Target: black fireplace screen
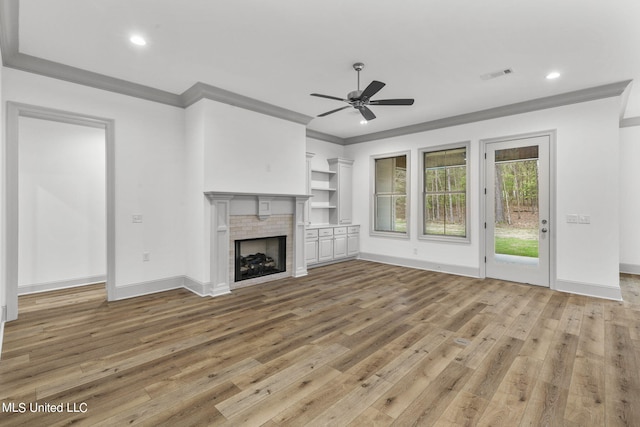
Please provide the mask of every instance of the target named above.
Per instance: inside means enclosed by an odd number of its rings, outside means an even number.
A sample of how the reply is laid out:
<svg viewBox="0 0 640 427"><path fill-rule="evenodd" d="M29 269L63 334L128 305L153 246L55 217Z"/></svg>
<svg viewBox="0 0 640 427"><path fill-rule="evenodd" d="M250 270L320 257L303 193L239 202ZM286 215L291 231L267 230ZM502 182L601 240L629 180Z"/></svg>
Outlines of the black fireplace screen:
<svg viewBox="0 0 640 427"><path fill-rule="evenodd" d="M262 276L279 273L286 271L286 236L274 236L276 237L259 238L240 240L235 240L235 282Z"/></svg>

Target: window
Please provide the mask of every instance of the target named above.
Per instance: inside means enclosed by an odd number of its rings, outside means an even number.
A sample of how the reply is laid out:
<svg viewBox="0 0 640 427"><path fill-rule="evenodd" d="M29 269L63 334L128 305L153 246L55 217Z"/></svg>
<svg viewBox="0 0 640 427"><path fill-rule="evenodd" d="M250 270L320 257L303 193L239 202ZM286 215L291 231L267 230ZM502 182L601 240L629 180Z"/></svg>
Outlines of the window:
<svg viewBox="0 0 640 427"><path fill-rule="evenodd" d="M468 241L468 203L467 183L468 169L467 162L468 144L444 149L422 150L422 163L424 172L423 183L422 237L443 238L449 240L463 240Z"/></svg>
<svg viewBox="0 0 640 427"><path fill-rule="evenodd" d="M399 236L407 236L408 200L408 153L391 157L374 158L374 169L373 234L388 234Z"/></svg>

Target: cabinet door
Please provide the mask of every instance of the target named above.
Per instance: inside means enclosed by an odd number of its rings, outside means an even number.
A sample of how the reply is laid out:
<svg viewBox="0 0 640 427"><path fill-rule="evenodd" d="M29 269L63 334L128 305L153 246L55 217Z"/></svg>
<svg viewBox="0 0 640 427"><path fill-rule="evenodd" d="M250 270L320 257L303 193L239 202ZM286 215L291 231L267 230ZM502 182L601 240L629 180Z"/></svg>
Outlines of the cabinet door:
<svg viewBox="0 0 640 427"><path fill-rule="evenodd" d="M348 256L354 256L358 254L359 252L359 236L360 235L357 234L353 235L349 235L347 239L347 252Z"/></svg>
<svg viewBox="0 0 640 427"><path fill-rule="evenodd" d="M338 208L339 224L348 224L352 223L352 165L340 164L339 167L339 189L338 193L339 199Z"/></svg>
<svg viewBox="0 0 640 427"><path fill-rule="evenodd" d="M325 238L319 240L318 255L318 261L321 262L325 261L329 261L333 259L333 238Z"/></svg>
<svg viewBox="0 0 640 427"><path fill-rule="evenodd" d="M334 258L342 258L347 256L347 236L345 235L334 236Z"/></svg>
<svg viewBox="0 0 640 427"><path fill-rule="evenodd" d="M318 261L318 240L311 240L305 242L305 253L306 251L305 257L306 261L308 264L317 263Z"/></svg>

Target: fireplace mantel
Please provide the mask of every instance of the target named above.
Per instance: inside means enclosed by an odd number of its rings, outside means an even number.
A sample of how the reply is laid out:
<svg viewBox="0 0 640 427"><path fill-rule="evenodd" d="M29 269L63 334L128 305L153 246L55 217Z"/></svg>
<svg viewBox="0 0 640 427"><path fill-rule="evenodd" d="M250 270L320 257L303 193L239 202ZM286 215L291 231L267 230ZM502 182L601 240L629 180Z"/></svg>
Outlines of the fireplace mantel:
<svg viewBox="0 0 640 427"><path fill-rule="evenodd" d="M305 194L272 193L258 193L236 192L207 191L203 193L210 199L216 197L264 197L287 198L308 198L312 196Z"/></svg>
<svg viewBox="0 0 640 427"><path fill-rule="evenodd" d="M311 196L296 194L259 193L208 191L203 193L210 201L208 213L210 224L210 256L206 257L210 271L210 286L207 293L212 296L226 294L231 292L229 251L230 245L230 217L236 215L256 215L262 222L272 215L283 214L293 215L293 268L290 274L294 277L300 277L307 274L305 254L305 228L307 220L305 216L305 204Z"/></svg>
<svg viewBox="0 0 640 427"><path fill-rule="evenodd" d="M230 200L234 199L257 202L257 210L256 214L260 220L264 220L270 217L272 213L281 212L282 214L283 208L278 209L273 209L272 202L288 202L298 200L308 200L310 195L287 194L267 193L254 193L232 192L222 192L211 191L203 193L210 201L219 200ZM244 212L242 214L251 214L254 207L245 204L243 208ZM232 214L241 214L236 212L232 212Z"/></svg>

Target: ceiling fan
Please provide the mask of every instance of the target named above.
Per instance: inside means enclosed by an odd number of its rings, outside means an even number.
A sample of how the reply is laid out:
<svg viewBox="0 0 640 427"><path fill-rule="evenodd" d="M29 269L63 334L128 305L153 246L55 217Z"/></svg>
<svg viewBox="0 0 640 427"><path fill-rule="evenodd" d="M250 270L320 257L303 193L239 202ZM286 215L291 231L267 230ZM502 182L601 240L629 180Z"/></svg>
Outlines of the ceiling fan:
<svg viewBox="0 0 640 427"><path fill-rule="evenodd" d="M365 120L369 121L376 118L375 114L367 107L370 105L379 105L392 106L413 105L415 99L396 99L374 100L369 99L373 96L385 86L385 83L373 80L364 90L360 91L360 72L364 67L363 63L359 62L352 65L357 72L358 76L357 81L358 89L349 93L346 99L332 96L315 93L309 94L313 96L341 101L348 103L349 105L326 112L316 117L324 117L347 108L352 107L360 111Z"/></svg>

